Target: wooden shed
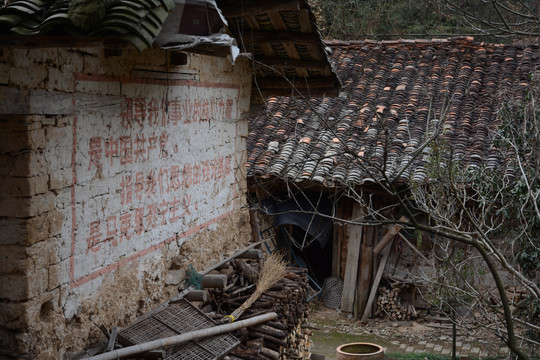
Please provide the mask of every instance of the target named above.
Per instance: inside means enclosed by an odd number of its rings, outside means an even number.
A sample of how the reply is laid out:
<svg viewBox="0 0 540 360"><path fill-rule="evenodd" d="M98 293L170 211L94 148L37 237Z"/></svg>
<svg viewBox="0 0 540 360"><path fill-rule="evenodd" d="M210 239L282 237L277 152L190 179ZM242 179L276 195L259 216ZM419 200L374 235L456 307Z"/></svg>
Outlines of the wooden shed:
<svg viewBox="0 0 540 360"><path fill-rule="evenodd" d="M310 207L293 209L291 213L319 214L321 218L333 220L333 235L331 245L320 251L332 265L328 274L344 280L341 310L363 314L367 302L374 297L381 277L397 276L391 266L385 268L386 260L397 264L402 253L407 249L413 257L409 260L401 260L402 265L415 266L426 260L416 246L413 235L399 230L399 225L362 226L368 215L355 199L362 197L372 210L384 213L388 223L398 223L403 213L398 201L385 191L385 183L406 191L408 187L429 181L430 147L425 145L435 122L440 125L442 139L466 170L484 166L494 168L505 160L493 144L493 136L499 124L498 111L504 98L523 99L531 77L539 74L538 45L511 45L477 42L469 36L449 39L377 41L333 41L326 44L332 51L331 60L344 87L337 97L271 97L264 112L250 118L249 126L247 172L254 206L275 218L283 213L268 211L260 205L263 200L278 203L308 196L315 199ZM317 206L324 199L332 203L331 210L321 211ZM517 169L509 165L505 170L511 178ZM393 250L382 245L391 243L395 239Z"/></svg>

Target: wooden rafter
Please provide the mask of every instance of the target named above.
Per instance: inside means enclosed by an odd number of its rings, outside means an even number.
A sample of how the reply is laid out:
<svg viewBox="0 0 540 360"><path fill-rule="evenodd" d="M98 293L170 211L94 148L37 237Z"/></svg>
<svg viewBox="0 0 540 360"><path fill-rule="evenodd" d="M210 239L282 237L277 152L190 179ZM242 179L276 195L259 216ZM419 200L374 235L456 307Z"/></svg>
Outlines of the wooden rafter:
<svg viewBox="0 0 540 360"><path fill-rule="evenodd" d="M273 57L274 53L270 44L262 43L258 44L260 48L263 52L266 57ZM255 16L247 16L246 15L245 20L249 26L253 29L259 30L260 28ZM259 68L257 70L256 68L257 76L264 76L264 72ZM248 50L252 51L252 45Z"/></svg>
<svg viewBox="0 0 540 360"><path fill-rule="evenodd" d="M324 70L328 68L328 64L323 61L313 61L293 59L288 58L272 57L262 57L257 59L257 61L265 65L276 68L283 68L288 67L301 68L313 70Z"/></svg>
<svg viewBox="0 0 540 360"><path fill-rule="evenodd" d="M288 30L279 12L269 12L269 16L273 25L276 30L280 31L284 31ZM285 49L288 55L291 59L295 59L299 60L301 58L296 48L294 43L285 42L282 45ZM303 68L296 68L297 74L301 77L308 77L307 71Z"/></svg>
<svg viewBox="0 0 540 360"><path fill-rule="evenodd" d="M298 32L286 31L256 31L248 30L241 34L236 34L234 35L242 40L246 44L259 44L263 43L274 44L293 43L313 45L319 44L317 38L311 34Z"/></svg>

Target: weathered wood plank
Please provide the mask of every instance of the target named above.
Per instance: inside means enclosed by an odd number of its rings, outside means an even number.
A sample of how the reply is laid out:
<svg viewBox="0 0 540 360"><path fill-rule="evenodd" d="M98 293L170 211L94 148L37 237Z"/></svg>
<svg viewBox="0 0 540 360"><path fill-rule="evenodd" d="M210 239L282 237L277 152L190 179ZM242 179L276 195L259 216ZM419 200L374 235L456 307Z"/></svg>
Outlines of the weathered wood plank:
<svg viewBox="0 0 540 360"><path fill-rule="evenodd" d="M362 239L362 235L363 225L350 224L349 227L349 239L347 249L347 260L346 264L341 306L341 310L349 313L353 311L356 289L358 269L360 247ZM363 213L359 204L354 204L352 219L363 219Z"/></svg>
<svg viewBox="0 0 540 360"><path fill-rule="evenodd" d="M363 314L368 300L369 295L369 291L371 283L373 268L373 246L362 246L361 253L361 257L358 276L357 291L357 312L355 312L355 316L359 316L359 314ZM364 241L364 245L367 243Z"/></svg>
<svg viewBox="0 0 540 360"><path fill-rule="evenodd" d="M363 322L365 322L371 313L372 307L377 291L382 275L391 251L391 246L389 246L384 249L377 273L375 277L372 285L367 303L363 314L361 320Z"/></svg>
<svg viewBox="0 0 540 360"><path fill-rule="evenodd" d="M341 261L341 250L342 232L343 226L338 225L334 225L333 233L332 252L332 276L340 277Z"/></svg>

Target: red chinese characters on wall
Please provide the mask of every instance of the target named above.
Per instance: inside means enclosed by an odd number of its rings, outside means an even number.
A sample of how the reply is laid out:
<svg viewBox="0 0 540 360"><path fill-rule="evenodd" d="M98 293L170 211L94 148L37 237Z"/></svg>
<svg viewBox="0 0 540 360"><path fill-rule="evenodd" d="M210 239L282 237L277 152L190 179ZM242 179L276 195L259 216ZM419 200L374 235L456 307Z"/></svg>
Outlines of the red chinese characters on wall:
<svg viewBox="0 0 540 360"><path fill-rule="evenodd" d="M136 128L153 127L162 127L175 126L182 124L198 123L215 119L234 119L235 99L231 98L185 99L169 99L171 100L151 98L149 101L143 98L125 98L122 108L121 115L121 124L124 129L129 130Z"/></svg>
<svg viewBox="0 0 540 360"><path fill-rule="evenodd" d="M162 131L158 136L154 131L148 138L143 134L121 136L117 138L110 137L105 139L98 137L92 137L89 141L89 145L88 156L89 160L88 165L88 170L95 168L102 168L104 162L108 163L110 166L114 166L118 161L121 165L144 163L151 160L154 155L160 158L165 158L168 154L166 149L169 135L166 131Z"/></svg>
<svg viewBox="0 0 540 360"><path fill-rule="evenodd" d="M120 210L116 215L106 214L89 224L86 240L86 253L97 253L107 243L115 247L121 243L141 236L155 228L176 223L196 210L197 204L193 202L190 191L194 186L222 179L232 173L233 155L219 156L209 160L179 164L169 151L177 152L179 147L171 145L171 127L189 124L198 124L216 119L233 119L236 115L236 98L220 97L192 99L166 99L131 97L124 98L121 107L119 124L124 134L92 137L88 140L88 170L96 170L104 167L119 168L119 187L116 192L120 203ZM137 164L145 164L135 169Z"/></svg>
<svg viewBox="0 0 540 360"><path fill-rule="evenodd" d="M232 154L214 159L180 165L176 164L158 169L151 169L122 175L119 192L119 199L122 210L120 214L108 216L103 220L98 220L91 223L87 240L87 253L99 251L103 242L110 242L111 246L116 246L123 241L128 241L135 237L143 235L146 231L177 222L187 215L191 215L193 207L192 198L188 191L191 187L224 178L232 173ZM141 204L146 199L150 199L150 203Z"/></svg>

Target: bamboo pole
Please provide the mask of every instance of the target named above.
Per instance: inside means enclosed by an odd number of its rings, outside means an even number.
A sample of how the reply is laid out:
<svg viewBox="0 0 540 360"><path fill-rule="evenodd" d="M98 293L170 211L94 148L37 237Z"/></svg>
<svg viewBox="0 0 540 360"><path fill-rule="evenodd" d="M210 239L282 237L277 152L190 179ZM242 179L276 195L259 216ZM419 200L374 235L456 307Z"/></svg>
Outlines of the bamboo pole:
<svg viewBox="0 0 540 360"><path fill-rule="evenodd" d="M211 328L203 329L185 333L178 335L131 346L90 357L85 357L82 359L95 360L112 360L144 353L150 351L164 348L169 346L176 345L203 338L237 330L243 328L269 321L277 318L277 314L273 312L261 315L228 324L220 325Z"/></svg>

